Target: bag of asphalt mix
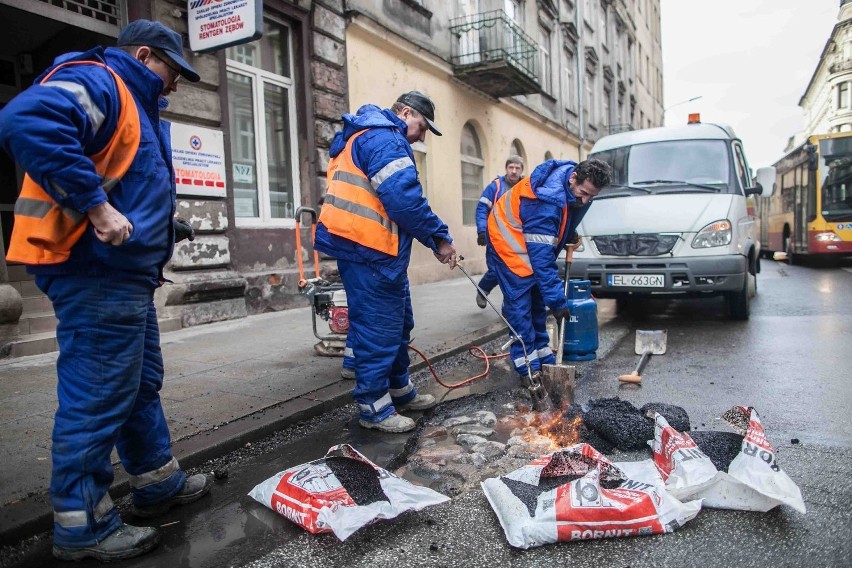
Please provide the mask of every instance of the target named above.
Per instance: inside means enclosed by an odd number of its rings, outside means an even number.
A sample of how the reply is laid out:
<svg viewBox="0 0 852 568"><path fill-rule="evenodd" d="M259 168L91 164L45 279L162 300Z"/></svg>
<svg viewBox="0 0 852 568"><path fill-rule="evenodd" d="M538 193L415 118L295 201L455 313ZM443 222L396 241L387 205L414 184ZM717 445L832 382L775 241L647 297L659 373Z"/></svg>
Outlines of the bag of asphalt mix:
<svg viewBox="0 0 852 568"><path fill-rule="evenodd" d="M670 493L680 499L701 499L704 507L765 512L779 505L785 504L804 514L806 510L800 489L781 468L755 408L735 405L721 417L737 432L695 432L691 434L679 432L670 426L662 416L655 416L655 435L652 444L654 462Z"/></svg>
<svg viewBox="0 0 852 568"><path fill-rule="evenodd" d="M418 510L448 501L449 498L429 488L417 486L377 466L349 445L343 444L331 447L325 457L280 472L259 484L250 491L249 496L314 534L332 532L342 541L364 526L382 519L392 519L407 511Z"/></svg>
<svg viewBox="0 0 852 568"><path fill-rule="evenodd" d="M666 492L652 465L645 468L657 479L633 479L588 444L577 444L541 457L527 465L499 478L486 479L481 486L504 531L510 545L525 549L556 542L669 533L675 530L696 516L701 506L699 501L683 503Z"/></svg>

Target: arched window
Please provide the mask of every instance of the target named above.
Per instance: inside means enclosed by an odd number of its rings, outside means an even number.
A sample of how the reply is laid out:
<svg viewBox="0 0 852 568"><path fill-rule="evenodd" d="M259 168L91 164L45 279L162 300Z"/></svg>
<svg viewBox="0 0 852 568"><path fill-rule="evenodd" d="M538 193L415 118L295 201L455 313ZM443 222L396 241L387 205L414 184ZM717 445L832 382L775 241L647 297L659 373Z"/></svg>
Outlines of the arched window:
<svg viewBox="0 0 852 568"><path fill-rule="evenodd" d="M461 166L463 213L463 225L476 225L475 214L477 204L481 196L484 186L483 178L484 164L480 143L477 135L472 125L468 123L464 125L461 137Z"/></svg>
<svg viewBox="0 0 852 568"><path fill-rule="evenodd" d="M525 164L527 161L527 157L522 143L518 139L514 139L511 144L509 150L509 155L517 155L524 159Z"/></svg>

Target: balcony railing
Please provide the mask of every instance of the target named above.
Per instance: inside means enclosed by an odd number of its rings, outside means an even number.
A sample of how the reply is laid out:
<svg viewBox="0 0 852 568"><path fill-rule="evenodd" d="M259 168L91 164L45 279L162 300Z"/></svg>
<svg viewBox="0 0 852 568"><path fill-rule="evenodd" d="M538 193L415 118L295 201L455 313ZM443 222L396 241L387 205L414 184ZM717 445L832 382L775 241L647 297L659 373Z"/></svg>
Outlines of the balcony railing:
<svg viewBox="0 0 852 568"><path fill-rule="evenodd" d="M489 12L456 18L450 21L450 30L452 39L451 60L458 78L496 97L510 96L542 92L538 80L538 46L502 9Z"/></svg>

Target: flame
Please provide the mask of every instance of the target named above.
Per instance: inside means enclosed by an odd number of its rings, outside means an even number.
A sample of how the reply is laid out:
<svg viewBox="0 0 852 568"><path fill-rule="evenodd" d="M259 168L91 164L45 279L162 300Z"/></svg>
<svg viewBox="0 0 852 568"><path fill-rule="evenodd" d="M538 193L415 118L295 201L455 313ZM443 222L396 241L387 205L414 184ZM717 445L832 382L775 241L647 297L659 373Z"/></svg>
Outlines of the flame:
<svg viewBox="0 0 852 568"><path fill-rule="evenodd" d="M576 416L570 420L565 419L562 412L558 411L550 415L542 416L538 429L540 434L550 439L554 448L560 448L573 445L582 441L580 430L583 425L581 416Z"/></svg>

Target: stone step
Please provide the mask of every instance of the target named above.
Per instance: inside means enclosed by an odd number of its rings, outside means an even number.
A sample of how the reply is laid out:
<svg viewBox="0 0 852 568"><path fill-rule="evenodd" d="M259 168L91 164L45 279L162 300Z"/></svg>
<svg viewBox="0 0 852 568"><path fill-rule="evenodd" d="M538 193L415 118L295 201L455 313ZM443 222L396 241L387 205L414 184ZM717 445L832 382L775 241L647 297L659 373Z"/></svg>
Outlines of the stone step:
<svg viewBox="0 0 852 568"><path fill-rule="evenodd" d="M46 296L40 295L41 296L26 297L22 297L23 314L53 312L52 304Z"/></svg>
<svg viewBox="0 0 852 568"><path fill-rule="evenodd" d="M23 336L27 335L54 331L58 322L52 310L45 312L24 312L19 321L19 333Z"/></svg>
<svg viewBox="0 0 852 568"><path fill-rule="evenodd" d="M23 298L38 297L44 296L40 289L38 288L33 280L25 280L21 281L11 281L7 283L16 290Z"/></svg>
<svg viewBox="0 0 852 568"><path fill-rule="evenodd" d="M35 355L53 352L58 350L55 334L55 332L50 332L36 333L25 336L11 342L11 350L9 354L10 357L19 357Z"/></svg>
<svg viewBox="0 0 852 568"><path fill-rule="evenodd" d="M51 313L42 315L46 318L53 318L54 327L51 331L37 332L31 332L27 335L22 332L22 336L10 342L11 349L8 356L11 357L20 357L54 352L58 350L58 346L55 335L55 316ZM164 333L181 329L182 325L180 318L167 318L158 321L161 333ZM25 319L23 316L20 323L23 323Z"/></svg>

